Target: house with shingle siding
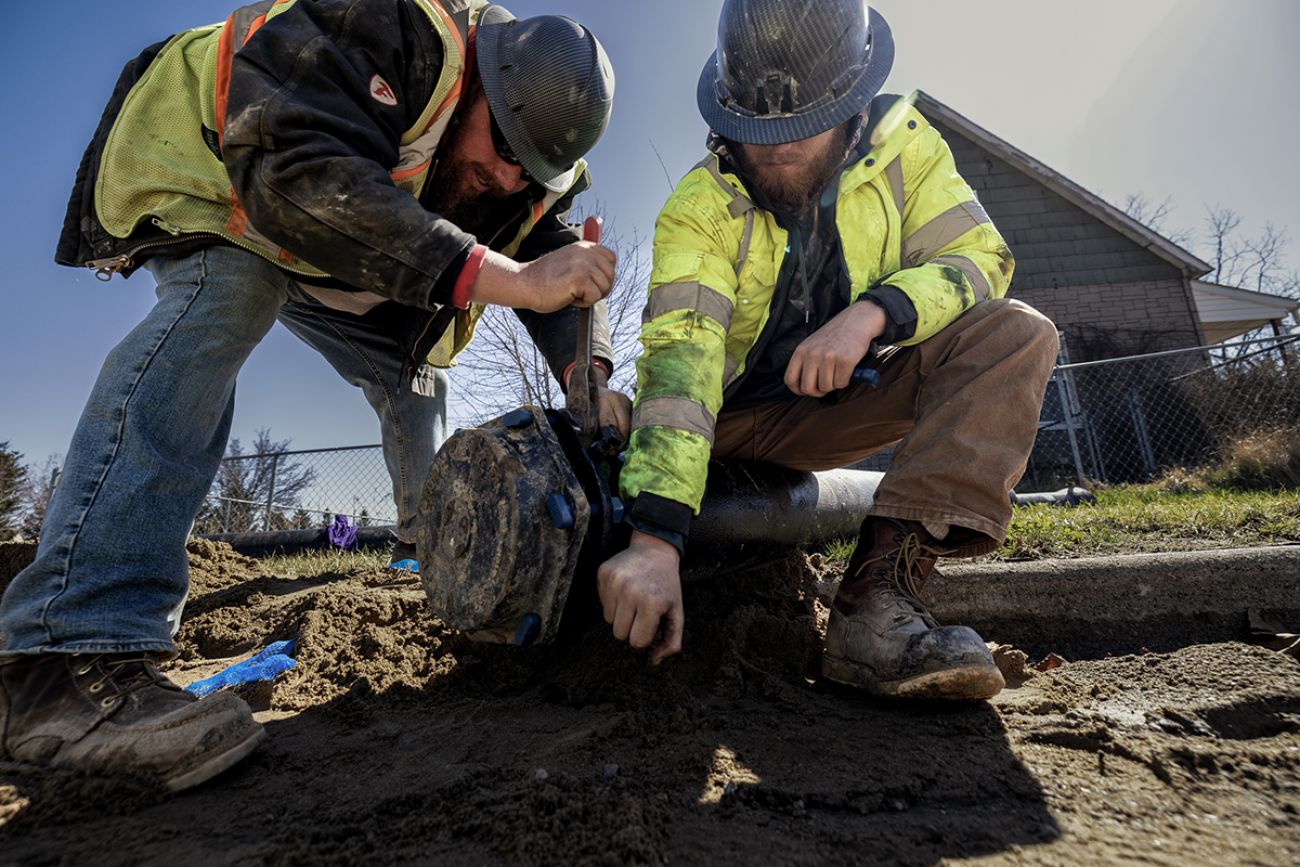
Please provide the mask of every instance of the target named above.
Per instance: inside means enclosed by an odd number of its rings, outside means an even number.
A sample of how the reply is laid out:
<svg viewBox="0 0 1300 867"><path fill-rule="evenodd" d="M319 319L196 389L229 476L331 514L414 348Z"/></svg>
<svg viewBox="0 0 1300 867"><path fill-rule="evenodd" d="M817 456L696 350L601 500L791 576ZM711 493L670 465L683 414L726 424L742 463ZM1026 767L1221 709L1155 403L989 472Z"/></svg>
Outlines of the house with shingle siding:
<svg viewBox="0 0 1300 867"><path fill-rule="evenodd" d="M1192 253L927 94L920 93L915 107L945 136L958 168L1010 246L1017 264L1008 296L1025 301L1052 319L1062 336L1062 362L1085 362L1212 345L1269 325L1280 335L1289 316L1300 325L1300 301L1206 282L1212 267ZM1080 474L1120 481L1142 478L1157 466L1192 459L1204 450L1208 437L1196 411L1185 405L1147 406L1143 396L1159 395L1165 404L1188 399L1170 384L1189 372L1208 368L1208 354L1193 352L1162 359L1160 365L1129 364L1123 378L1055 376L1047 391L1037 443L1021 490L1056 487ZM888 455L869 459L857 466L883 469Z"/></svg>
<svg viewBox="0 0 1300 867"><path fill-rule="evenodd" d="M1075 362L1217 343L1273 322L1279 328L1300 306L1296 300L1202 281L1213 269L1208 263L924 92L918 97L917 108L938 129L951 147L958 168L1012 249L1017 262L1010 295L1039 309L1059 326L1069 359Z"/></svg>

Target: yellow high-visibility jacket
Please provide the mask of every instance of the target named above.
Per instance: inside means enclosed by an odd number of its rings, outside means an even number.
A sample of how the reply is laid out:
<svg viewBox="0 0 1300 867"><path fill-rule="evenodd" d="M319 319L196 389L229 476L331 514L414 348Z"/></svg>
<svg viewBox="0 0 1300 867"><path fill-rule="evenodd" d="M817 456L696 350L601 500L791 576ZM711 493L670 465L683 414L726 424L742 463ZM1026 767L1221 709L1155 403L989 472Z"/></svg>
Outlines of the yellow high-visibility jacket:
<svg viewBox="0 0 1300 867"><path fill-rule="evenodd" d="M722 170L717 155L711 155L682 179L661 211L656 225L648 302L644 313L631 438L620 480L621 494L629 500L648 492L700 511L717 414L724 405L724 391L757 359L751 355L772 313L774 292L788 249L787 233L772 214L755 206L738 176ZM835 220L851 284L851 302L886 284L902 291L916 308L915 332L900 345L917 344L936 334L981 300L1004 296L1015 268L1012 254L967 183L959 175L947 144L918 111L901 103L877 127L891 130L840 176Z"/></svg>

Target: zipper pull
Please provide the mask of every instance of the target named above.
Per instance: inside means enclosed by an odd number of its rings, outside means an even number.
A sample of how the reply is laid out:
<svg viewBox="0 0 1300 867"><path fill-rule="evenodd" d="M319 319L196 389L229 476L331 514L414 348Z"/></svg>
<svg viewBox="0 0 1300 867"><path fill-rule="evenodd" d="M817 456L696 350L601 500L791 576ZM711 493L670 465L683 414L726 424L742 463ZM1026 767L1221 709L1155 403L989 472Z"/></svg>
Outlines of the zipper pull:
<svg viewBox="0 0 1300 867"><path fill-rule="evenodd" d="M102 282L110 281L113 275L118 273L132 265L132 258L126 254L109 258L89 261L85 263L87 268L94 271L96 278Z"/></svg>
<svg viewBox="0 0 1300 867"><path fill-rule="evenodd" d="M156 217L151 219L152 224L166 232L175 238L181 234L181 229L175 226L171 225Z"/></svg>

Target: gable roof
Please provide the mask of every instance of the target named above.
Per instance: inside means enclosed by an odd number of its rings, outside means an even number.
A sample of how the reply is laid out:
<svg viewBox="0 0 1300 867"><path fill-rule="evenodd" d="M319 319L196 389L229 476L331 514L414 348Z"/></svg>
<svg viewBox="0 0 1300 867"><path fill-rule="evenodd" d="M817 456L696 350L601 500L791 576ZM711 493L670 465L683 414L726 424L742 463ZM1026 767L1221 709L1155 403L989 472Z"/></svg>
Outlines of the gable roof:
<svg viewBox="0 0 1300 867"><path fill-rule="evenodd" d="M1211 266L1190 252L1059 173L978 125L925 92L919 91L916 106L928 119L937 121L959 133L973 143L1026 174L1058 195L1192 278L1203 276L1213 270Z"/></svg>

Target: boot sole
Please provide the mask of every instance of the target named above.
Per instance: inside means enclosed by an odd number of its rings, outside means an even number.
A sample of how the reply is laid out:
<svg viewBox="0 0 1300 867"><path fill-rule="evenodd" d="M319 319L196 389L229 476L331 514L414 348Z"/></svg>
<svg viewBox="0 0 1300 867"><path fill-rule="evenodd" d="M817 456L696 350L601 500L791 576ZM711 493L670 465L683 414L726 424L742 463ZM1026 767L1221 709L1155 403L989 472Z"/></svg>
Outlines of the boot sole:
<svg viewBox="0 0 1300 867"><path fill-rule="evenodd" d="M266 739L266 730L258 726L247 738L221 753L211 756L198 765L180 774L169 777L164 782L171 792L177 792L194 787L220 774L249 756Z"/></svg>
<svg viewBox="0 0 1300 867"><path fill-rule="evenodd" d="M880 697L921 700L974 701L991 699L1005 687L1004 677L995 665L977 664L962 666L893 681L884 681L875 676L868 668L845 659L825 654L822 665L822 676L831 681L856 688Z"/></svg>

